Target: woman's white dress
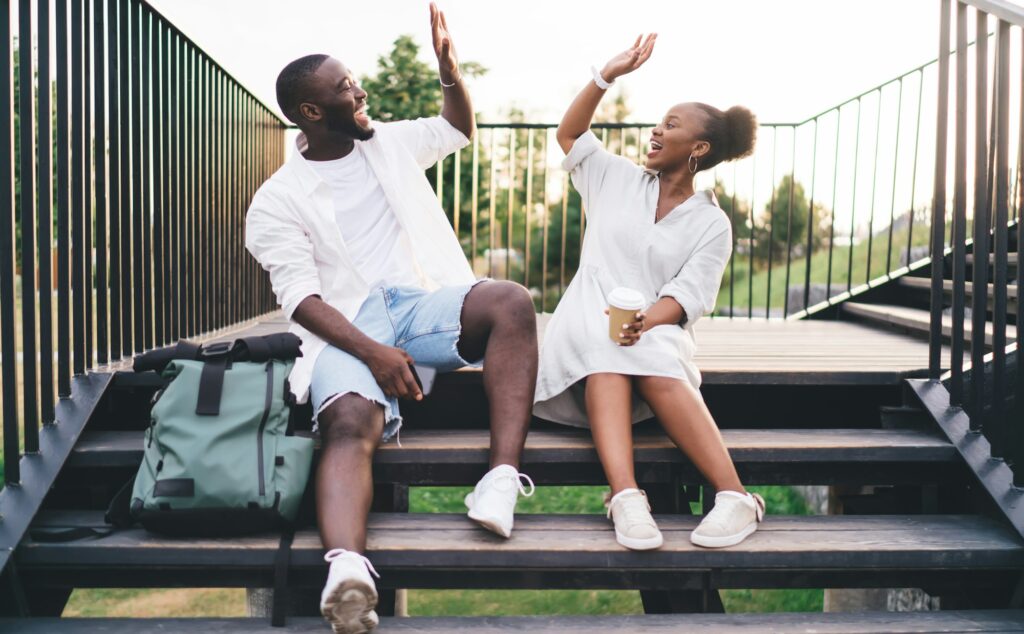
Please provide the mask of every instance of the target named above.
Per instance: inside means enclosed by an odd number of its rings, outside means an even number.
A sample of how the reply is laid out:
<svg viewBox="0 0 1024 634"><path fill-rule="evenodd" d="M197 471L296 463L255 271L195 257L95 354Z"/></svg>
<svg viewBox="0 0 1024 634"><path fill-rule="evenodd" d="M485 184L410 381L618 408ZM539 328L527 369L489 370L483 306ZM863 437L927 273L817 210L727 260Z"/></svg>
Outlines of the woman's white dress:
<svg viewBox="0 0 1024 634"><path fill-rule="evenodd" d="M608 152L590 131L578 138L563 162L581 196L588 222L579 268L547 325L541 350L534 414L544 419L581 427L587 427L582 379L594 372L681 378L698 389L702 376L693 361L696 344L691 327L703 314L712 312L732 245L731 224L710 190L696 193L655 224L659 177L626 159ZM643 334L635 346L618 346L608 337L607 294L618 285L641 291L649 305L663 297L672 297L682 305L686 315L684 325L660 325ZM648 405L634 394L632 417L634 423L653 416Z"/></svg>

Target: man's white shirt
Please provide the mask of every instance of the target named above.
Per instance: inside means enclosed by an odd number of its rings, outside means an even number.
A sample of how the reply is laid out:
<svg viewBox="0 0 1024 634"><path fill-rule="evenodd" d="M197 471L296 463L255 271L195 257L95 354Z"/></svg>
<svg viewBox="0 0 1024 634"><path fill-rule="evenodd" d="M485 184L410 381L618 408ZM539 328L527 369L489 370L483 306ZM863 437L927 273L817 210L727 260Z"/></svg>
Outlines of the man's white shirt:
<svg viewBox="0 0 1024 634"><path fill-rule="evenodd" d="M246 247L269 274L275 296L289 320L304 298L315 294L352 321L371 290L380 267L364 250L374 246L357 238L351 246L347 229L340 228L334 189L302 155L308 144L300 133L293 155L257 190L246 216ZM439 287L472 283L475 278L449 222L425 176L424 170L469 142L468 138L441 117L375 124L376 134L368 141L356 141L356 149L377 182L377 186L400 230L388 261L401 260L409 265L416 285L431 291ZM327 343L292 320L290 331L302 338L302 352L289 377L290 389L299 403L306 402L314 362ZM403 264L399 280L410 273ZM385 223L379 229L394 233ZM379 204L372 192L368 196Z"/></svg>

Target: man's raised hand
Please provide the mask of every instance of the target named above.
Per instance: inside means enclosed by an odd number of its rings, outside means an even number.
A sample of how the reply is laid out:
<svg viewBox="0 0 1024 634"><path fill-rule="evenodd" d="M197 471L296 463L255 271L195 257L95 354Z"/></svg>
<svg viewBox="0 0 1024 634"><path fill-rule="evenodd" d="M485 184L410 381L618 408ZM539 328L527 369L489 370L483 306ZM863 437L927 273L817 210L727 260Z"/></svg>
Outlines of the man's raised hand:
<svg viewBox="0 0 1024 634"><path fill-rule="evenodd" d="M444 13L438 9L435 3L430 2L430 13L433 47L438 60L440 76L443 84L449 84L459 79L457 55L449 32Z"/></svg>

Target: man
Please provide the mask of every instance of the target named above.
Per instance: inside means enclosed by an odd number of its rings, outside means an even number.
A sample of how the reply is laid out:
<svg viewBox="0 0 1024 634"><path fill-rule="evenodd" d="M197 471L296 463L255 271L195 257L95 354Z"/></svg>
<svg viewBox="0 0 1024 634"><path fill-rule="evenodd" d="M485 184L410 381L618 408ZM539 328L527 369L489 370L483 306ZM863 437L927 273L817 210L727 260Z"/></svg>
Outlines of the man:
<svg viewBox="0 0 1024 634"><path fill-rule="evenodd" d="M311 401L323 448L317 473L318 526L330 566L320 608L336 632L365 632L377 624L375 587L370 562L365 558L366 524L372 496L371 458L378 444L396 434L401 425L398 398L422 399L412 363L449 371L485 360L484 386L489 402L491 429L490 469L466 500L470 519L508 538L518 493L525 493L518 467L529 424L537 367L537 347L533 301L525 288L507 281L475 280L457 239L422 171L469 141L476 123L444 15L431 3L431 26L445 102L440 117L372 125L366 113L366 94L342 62L324 55L309 55L288 64L277 79L277 97L284 114L301 129L294 155L257 191L246 217L246 247L269 273L276 297L302 341L302 352L288 380L298 402Z"/></svg>

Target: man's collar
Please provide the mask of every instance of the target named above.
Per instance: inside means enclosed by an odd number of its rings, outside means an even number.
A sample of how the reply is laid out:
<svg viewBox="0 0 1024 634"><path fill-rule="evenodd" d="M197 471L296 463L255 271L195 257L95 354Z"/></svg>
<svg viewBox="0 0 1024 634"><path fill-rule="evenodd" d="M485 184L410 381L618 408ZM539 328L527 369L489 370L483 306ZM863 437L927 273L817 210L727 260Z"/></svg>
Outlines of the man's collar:
<svg viewBox="0 0 1024 634"><path fill-rule="evenodd" d="M312 194L315 190L323 181L321 177L316 172L308 163L302 154L308 147L308 141L305 134L300 132L296 138L295 149L288 161L291 168L306 194Z"/></svg>

